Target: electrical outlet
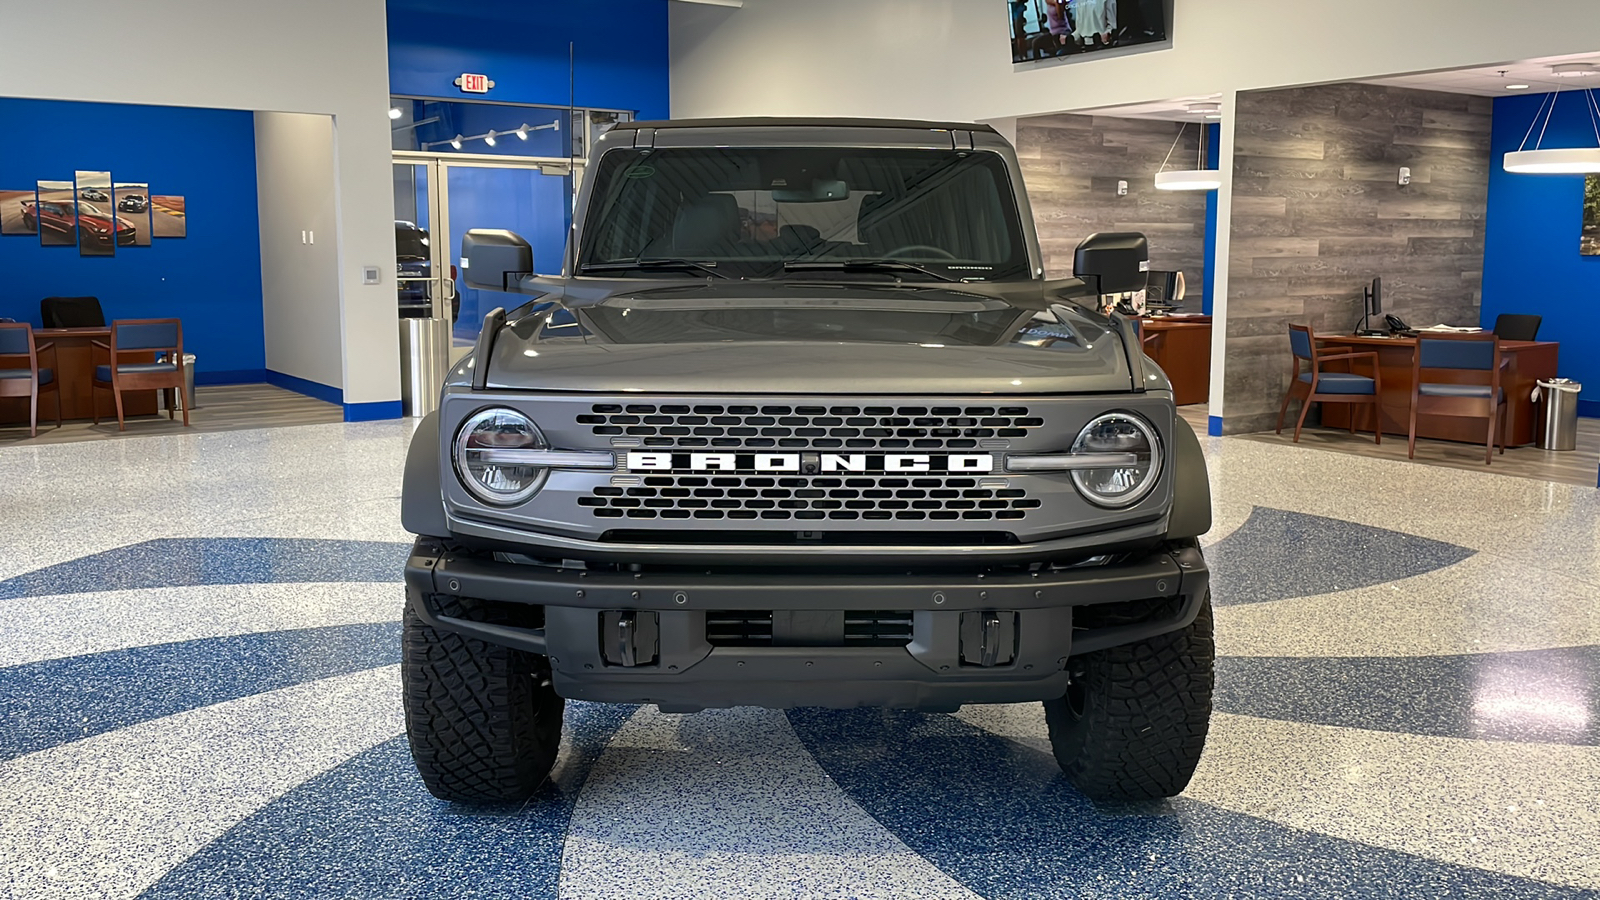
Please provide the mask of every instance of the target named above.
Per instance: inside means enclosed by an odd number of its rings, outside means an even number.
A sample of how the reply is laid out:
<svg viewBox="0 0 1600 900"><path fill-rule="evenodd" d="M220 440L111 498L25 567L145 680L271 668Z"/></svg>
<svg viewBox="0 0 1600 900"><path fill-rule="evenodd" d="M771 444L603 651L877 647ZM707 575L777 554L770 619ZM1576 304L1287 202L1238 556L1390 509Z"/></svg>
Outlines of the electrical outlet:
<svg viewBox="0 0 1600 900"><path fill-rule="evenodd" d="M1399 169L1398 184L1402 186L1409 185L1413 179L1410 167L1402 167Z"/></svg>
<svg viewBox="0 0 1600 900"><path fill-rule="evenodd" d="M1127 196L1129 189L1129 183L1125 180L1119 180L1117 184L1117 196Z"/></svg>

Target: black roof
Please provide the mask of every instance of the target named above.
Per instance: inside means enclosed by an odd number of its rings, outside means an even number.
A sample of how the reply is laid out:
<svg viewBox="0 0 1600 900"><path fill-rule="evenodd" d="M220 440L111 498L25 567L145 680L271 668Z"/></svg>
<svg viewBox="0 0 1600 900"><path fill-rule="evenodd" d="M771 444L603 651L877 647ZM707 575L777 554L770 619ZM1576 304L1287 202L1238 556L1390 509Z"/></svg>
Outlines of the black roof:
<svg viewBox="0 0 1600 900"><path fill-rule="evenodd" d="M770 127L802 126L809 127L853 127L994 132L993 127L986 124L967 122L938 122L934 121L862 118L778 117L724 117L712 118L638 121L618 123L613 130L689 128Z"/></svg>

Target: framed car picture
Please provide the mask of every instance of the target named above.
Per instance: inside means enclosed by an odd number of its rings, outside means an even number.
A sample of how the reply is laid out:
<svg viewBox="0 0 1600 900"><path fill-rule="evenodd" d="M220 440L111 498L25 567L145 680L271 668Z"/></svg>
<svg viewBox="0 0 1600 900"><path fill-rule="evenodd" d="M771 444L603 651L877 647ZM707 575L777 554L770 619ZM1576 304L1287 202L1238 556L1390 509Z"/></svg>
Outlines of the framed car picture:
<svg viewBox="0 0 1600 900"><path fill-rule="evenodd" d="M119 244L131 244L134 236L134 226L116 215L112 201L112 181L110 171L79 171L75 173L78 240L81 256L112 256Z"/></svg>
<svg viewBox="0 0 1600 900"><path fill-rule="evenodd" d="M26 228L37 231L42 246L72 246L77 243L77 228L74 183L70 181L50 181L42 180L37 182L35 195L32 201L23 201L22 219Z"/></svg>
<svg viewBox="0 0 1600 900"><path fill-rule="evenodd" d="M150 199L147 183L114 183L112 193L113 203L117 217L130 223L134 230L133 246L150 246L152 237Z"/></svg>
<svg viewBox="0 0 1600 900"><path fill-rule="evenodd" d="M185 200L184 196L164 195L151 195L150 200L152 223L152 235L157 238L186 238L186 219Z"/></svg>

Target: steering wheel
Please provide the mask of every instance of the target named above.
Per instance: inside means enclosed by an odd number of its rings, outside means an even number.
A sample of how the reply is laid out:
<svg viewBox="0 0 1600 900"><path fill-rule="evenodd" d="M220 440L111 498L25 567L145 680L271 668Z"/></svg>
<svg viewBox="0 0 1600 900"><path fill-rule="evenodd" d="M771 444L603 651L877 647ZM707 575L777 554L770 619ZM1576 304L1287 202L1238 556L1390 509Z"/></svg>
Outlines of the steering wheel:
<svg viewBox="0 0 1600 900"><path fill-rule="evenodd" d="M954 260L959 257L942 248L929 245L906 245L884 253L884 258L897 258L903 253L915 250L930 251L946 259Z"/></svg>

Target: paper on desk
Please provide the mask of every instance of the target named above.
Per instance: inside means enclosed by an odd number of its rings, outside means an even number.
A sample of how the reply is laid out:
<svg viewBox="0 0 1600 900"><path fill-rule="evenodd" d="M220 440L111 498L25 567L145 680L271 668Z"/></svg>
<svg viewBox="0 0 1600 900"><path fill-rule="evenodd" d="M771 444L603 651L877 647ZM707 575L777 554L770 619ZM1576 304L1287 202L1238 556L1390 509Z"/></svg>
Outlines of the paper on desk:
<svg viewBox="0 0 1600 900"><path fill-rule="evenodd" d="M1462 327L1450 326L1443 324L1439 324L1418 329L1418 331L1429 332L1470 333L1476 333L1484 331L1481 327Z"/></svg>

